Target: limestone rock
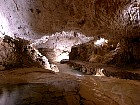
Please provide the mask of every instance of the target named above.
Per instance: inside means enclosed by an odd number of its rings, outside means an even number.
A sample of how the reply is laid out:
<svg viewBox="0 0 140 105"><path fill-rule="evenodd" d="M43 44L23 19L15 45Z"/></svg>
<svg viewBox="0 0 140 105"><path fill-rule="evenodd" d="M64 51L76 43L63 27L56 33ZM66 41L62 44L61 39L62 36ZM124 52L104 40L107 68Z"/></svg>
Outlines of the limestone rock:
<svg viewBox="0 0 140 105"><path fill-rule="evenodd" d="M87 37L81 33L72 31L68 32L64 32L64 31L62 32L57 32L54 34L50 36L45 36L40 39L36 40L31 44L34 46L35 46L35 48L39 49L40 52L49 59L50 62L57 62L55 61L59 62L63 59L69 59L69 53L71 50L71 48L72 46L80 44L85 43L93 39L93 37Z"/></svg>
<svg viewBox="0 0 140 105"><path fill-rule="evenodd" d="M19 37L31 38L38 38L44 35L52 33L72 30L77 31L82 31L84 34L94 36L92 35L98 36L98 34L102 34L110 32L110 27L111 27L115 24L111 25L117 16L117 19L121 13L117 11L122 11L127 5L131 5L129 0L113 0L109 1L103 0L88 0L90 1L82 0L84 1L78 0L73 1L69 0L53 0L55 1L49 0L33 0L19 1L15 0L15 1L10 0L10 1L1 0L0 11L0 19L1 17L0 25L0 29L3 34L14 36L15 35Z"/></svg>
<svg viewBox="0 0 140 105"><path fill-rule="evenodd" d="M103 56L97 55L92 55L94 56L90 57L89 62L97 63L101 63L103 59Z"/></svg>
<svg viewBox="0 0 140 105"><path fill-rule="evenodd" d="M73 46L71 51L69 55L70 56L70 60L80 60L92 62L97 63L106 63L111 62L114 58L118 51L116 42L112 42L112 40L108 41L108 43L99 45L100 46L95 45L96 40L94 40L96 39L92 40L86 43L80 45L74 46Z"/></svg>
<svg viewBox="0 0 140 105"><path fill-rule="evenodd" d="M0 55L2 61L2 65L6 68L4 69L9 69L21 67L27 67L36 66L40 67L43 66L47 69L50 69L51 71L50 65L47 58L46 57L41 55L36 49L29 45L29 41L19 38L15 38L15 39L11 37L7 36L6 35L0 44L1 48Z"/></svg>
<svg viewBox="0 0 140 105"><path fill-rule="evenodd" d="M86 43L81 44L76 46L73 46L69 55L71 61L72 60L82 60L86 61L89 60L89 56L91 56L92 52L92 51L94 48L94 40L92 40Z"/></svg>

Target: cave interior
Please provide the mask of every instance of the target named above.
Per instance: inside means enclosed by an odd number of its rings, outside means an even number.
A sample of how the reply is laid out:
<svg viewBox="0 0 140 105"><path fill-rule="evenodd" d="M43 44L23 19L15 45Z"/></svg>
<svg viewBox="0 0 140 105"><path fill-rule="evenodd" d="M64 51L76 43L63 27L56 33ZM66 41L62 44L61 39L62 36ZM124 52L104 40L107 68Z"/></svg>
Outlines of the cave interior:
<svg viewBox="0 0 140 105"><path fill-rule="evenodd" d="M140 91L139 93L140 86L139 82L140 78L140 0L0 0L0 75L0 92L1 90L0 105L140 105Z"/></svg>

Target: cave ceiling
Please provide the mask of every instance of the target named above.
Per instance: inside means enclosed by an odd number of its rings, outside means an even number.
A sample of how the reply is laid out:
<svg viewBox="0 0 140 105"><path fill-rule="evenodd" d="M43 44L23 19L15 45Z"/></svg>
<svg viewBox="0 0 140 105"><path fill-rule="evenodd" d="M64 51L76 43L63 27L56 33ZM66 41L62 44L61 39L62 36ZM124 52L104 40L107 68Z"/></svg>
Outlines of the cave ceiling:
<svg viewBox="0 0 140 105"><path fill-rule="evenodd" d="M45 35L51 35L52 33L64 31L79 31L88 36L99 36L97 35L109 36L110 34L110 30L113 25L114 20L120 18L120 15L125 8L133 1L130 0L0 0L0 32L3 34L9 35L13 36L13 35L21 37L32 38L38 38Z"/></svg>

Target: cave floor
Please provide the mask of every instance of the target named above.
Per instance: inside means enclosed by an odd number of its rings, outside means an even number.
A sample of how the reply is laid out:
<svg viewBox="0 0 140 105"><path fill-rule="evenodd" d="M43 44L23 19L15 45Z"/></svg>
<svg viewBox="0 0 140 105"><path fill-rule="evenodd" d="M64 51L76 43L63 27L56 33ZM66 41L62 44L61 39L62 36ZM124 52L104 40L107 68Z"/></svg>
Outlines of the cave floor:
<svg viewBox="0 0 140 105"><path fill-rule="evenodd" d="M23 68L7 71L9 70L1 71L0 72L0 105L140 105L140 99L139 101L140 93L140 82L135 80L131 80L121 79L111 77L87 75L73 75L64 71L67 67L68 66L62 64L63 71L63 73L52 73L51 71L35 67L29 68Z"/></svg>
<svg viewBox="0 0 140 105"><path fill-rule="evenodd" d="M65 64L55 63L59 69L61 74L62 73L78 76L85 75L85 74L79 71L73 69L67 64Z"/></svg>

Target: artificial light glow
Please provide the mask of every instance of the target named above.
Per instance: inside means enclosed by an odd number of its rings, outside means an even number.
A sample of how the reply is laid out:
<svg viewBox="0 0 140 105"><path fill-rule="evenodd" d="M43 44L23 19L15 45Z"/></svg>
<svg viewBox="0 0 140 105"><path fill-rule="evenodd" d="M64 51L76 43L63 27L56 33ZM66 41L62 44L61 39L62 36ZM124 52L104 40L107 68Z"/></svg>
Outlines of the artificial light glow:
<svg viewBox="0 0 140 105"><path fill-rule="evenodd" d="M81 33L79 32L70 31L68 32L63 31L61 32L56 32L56 33L49 36L45 36L40 39L37 39L33 41L32 46L35 46L37 48L47 48L49 50L54 52L55 56L53 56L50 58L57 62L61 61L63 59L69 59L69 53L71 50L72 46L88 42L94 38L92 37L87 37Z"/></svg>
<svg viewBox="0 0 140 105"><path fill-rule="evenodd" d="M55 72L59 72L59 70L57 66L58 65L52 64L50 64L51 70Z"/></svg>
<svg viewBox="0 0 140 105"><path fill-rule="evenodd" d="M65 53L61 53L61 54L57 56L56 61L59 62L63 59L69 59L69 53L67 52Z"/></svg>
<svg viewBox="0 0 140 105"><path fill-rule="evenodd" d="M0 37L4 37L4 34L11 35L9 28L8 20L1 14L3 13L0 13Z"/></svg>
<svg viewBox="0 0 140 105"><path fill-rule="evenodd" d="M77 76L81 76L83 75L77 74L75 75Z"/></svg>
<svg viewBox="0 0 140 105"><path fill-rule="evenodd" d="M104 76L103 72L101 72L105 69L101 68L103 69L100 68L95 69L96 71L96 75L94 76Z"/></svg>
<svg viewBox="0 0 140 105"><path fill-rule="evenodd" d="M100 38L100 40L98 40L94 43L96 46L100 46L106 43L108 43L108 40L104 39L105 38Z"/></svg>

